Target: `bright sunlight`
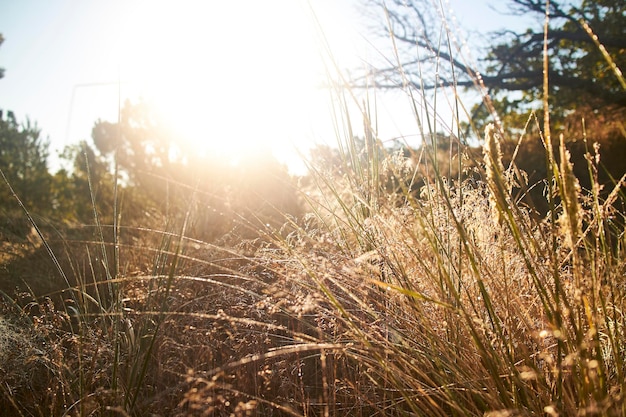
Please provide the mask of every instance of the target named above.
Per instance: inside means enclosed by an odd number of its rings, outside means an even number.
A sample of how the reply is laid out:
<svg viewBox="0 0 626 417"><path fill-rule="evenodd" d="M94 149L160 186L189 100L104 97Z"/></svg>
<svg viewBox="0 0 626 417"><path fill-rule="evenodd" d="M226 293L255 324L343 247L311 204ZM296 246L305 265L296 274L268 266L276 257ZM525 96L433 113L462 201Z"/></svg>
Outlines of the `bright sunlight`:
<svg viewBox="0 0 626 417"><path fill-rule="evenodd" d="M120 74L128 93L142 98L155 106L167 126L180 138L182 146L193 146L199 153L216 149L234 154L266 147L271 149L278 158L291 165L289 158L295 157L294 146L301 146L309 139L302 132L308 128L315 136L319 121L328 119L325 103L327 93L321 87L325 80L319 31L309 5L305 0L269 0L271 1L205 2L188 1L166 2L141 1L122 6L122 24L118 37Z"/></svg>

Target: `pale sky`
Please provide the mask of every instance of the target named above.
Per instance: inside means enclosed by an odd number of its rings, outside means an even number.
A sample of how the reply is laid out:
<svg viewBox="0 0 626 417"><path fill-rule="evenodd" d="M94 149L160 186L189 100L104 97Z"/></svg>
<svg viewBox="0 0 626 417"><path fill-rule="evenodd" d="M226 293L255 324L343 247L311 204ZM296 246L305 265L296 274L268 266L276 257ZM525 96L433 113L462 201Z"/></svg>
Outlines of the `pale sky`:
<svg viewBox="0 0 626 417"><path fill-rule="evenodd" d="M175 1L159 0L0 0L0 31L6 40L0 48L0 67L5 68L5 77L0 80L0 109L13 111L21 122L27 117L36 122L51 142L53 154L65 146L89 138L96 119L116 121L119 97L136 101L140 96L153 103L181 137L203 150L209 144L238 148L247 146L254 141L270 141L278 157L286 159L292 143L333 142L332 120L326 99L328 94L317 87L324 81L319 36L306 0ZM361 37L363 26L355 0L310 0L335 56L344 68L354 67L371 52ZM449 0L458 24L470 40L478 40L477 33L500 28L507 20L488 7L496 0ZM407 102L393 97L387 104L381 99L379 119L381 136L409 135L414 127ZM509 26L520 23L509 18Z"/></svg>

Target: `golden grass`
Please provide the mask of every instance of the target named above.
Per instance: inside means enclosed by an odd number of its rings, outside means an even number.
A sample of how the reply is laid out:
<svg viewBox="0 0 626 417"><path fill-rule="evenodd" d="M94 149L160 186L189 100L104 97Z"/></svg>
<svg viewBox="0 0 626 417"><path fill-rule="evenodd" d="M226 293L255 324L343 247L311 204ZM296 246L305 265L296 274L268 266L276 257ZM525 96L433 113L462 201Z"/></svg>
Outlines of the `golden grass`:
<svg viewBox="0 0 626 417"><path fill-rule="evenodd" d="M133 237L125 242L125 229L116 224L114 241L108 242L100 228L98 240L58 239L41 231L46 250L65 273L53 292L6 294L0 318L0 415L241 416L503 416L562 415L615 416L626 415L625 321L626 295L623 216L611 207L620 196L621 179L607 201L600 200L597 188L585 195L573 178L564 144L560 148L560 165L546 146L548 216L541 218L514 198L512 189L529 189L515 163L503 166L498 133L492 125L486 131L484 169L472 164L473 174L463 179L464 166L459 166L456 179L442 174L439 163L442 143L426 144L420 159L387 152L372 135L369 113L363 111L365 141L338 137L341 168L311 165L311 182L300 190L308 214L296 219L287 216L281 228L243 224L247 235L254 228L255 237L237 240L235 231L219 245L189 238L186 226L195 222L192 213L184 213L137 228L129 227ZM589 154L589 173L598 173L597 157ZM416 192L411 187L421 181L425 185ZM456 153L460 165L465 155Z"/></svg>

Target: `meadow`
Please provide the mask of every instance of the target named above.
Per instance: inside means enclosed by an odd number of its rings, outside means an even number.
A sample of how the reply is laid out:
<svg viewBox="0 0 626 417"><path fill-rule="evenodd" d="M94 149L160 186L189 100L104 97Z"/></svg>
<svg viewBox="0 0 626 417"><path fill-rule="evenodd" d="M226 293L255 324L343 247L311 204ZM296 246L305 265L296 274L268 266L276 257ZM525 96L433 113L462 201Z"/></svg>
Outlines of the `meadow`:
<svg viewBox="0 0 626 417"><path fill-rule="evenodd" d="M625 244L623 211L625 176L601 187L602 154L584 134L584 169L592 184L581 188L565 138L551 135L547 89L543 98L544 114L531 113L517 140L508 139L496 122L479 133L482 146L470 147L453 134L440 135L433 127L438 113L416 111L416 128L425 140L418 149L384 147L376 137L374 115L364 103L356 122L344 110L353 95L343 87L334 91L338 105L334 114L339 128L335 148L322 151L308 161L309 174L298 181L284 178L280 184L297 196L298 210L288 210L273 201L244 214L233 213L225 232L209 239L196 232L206 224L204 206L185 203L143 218L142 224L125 224L121 215L102 223L95 207L93 224L61 230L40 220L23 205L24 238L2 241L3 292L0 307L0 416L473 416L626 416ZM541 149L546 179L532 183L516 158L528 141ZM540 209L527 201L532 189L545 199ZM429 95L420 90L410 92L416 106ZM274 209L271 223L264 215Z"/></svg>

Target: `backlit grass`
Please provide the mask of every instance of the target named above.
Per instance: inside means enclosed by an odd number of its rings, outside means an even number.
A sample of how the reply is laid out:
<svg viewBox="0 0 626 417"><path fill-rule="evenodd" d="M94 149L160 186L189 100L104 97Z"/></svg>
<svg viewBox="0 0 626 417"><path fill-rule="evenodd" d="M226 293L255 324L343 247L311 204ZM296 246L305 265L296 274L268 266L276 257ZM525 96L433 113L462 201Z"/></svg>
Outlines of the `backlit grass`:
<svg viewBox="0 0 626 417"><path fill-rule="evenodd" d="M584 192L573 174L564 140L554 142L559 155L554 154L548 124L542 131L548 179L540 184L529 184L524 173L502 159L502 132L492 125L479 134L484 144L481 159L450 132L440 136L430 127L438 109L416 118L416 128L426 140L418 151L392 152L381 145L372 126L375 116L362 104L358 120L346 109L359 92L337 89L335 119L338 127L336 160L311 159L309 177L298 189L305 214L297 217L285 216L282 227L256 221L253 215L242 216L238 227L246 232L243 239L234 232L212 243L193 238L188 231L198 210L153 217L142 225L102 224L95 209L92 230L73 233L38 228L44 242L26 246L42 264L22 265L16 283L32 284L17 293L5 291L0 320L0 415L64 415L369 416L567 416L572 415L617 416L626 414L625 321L626 294L623 217L612 204L623 198L624 179L617 179L608 199L600 199L599 186ZM521 203L520 191L545 186L547 215ZM35 275L53 269L64 280L58 285L36 285ZM592 179L600 169L597 153L589 146L588 170ZM423 91L408 91L411 102L416 108L430 96Z"/></svg>

